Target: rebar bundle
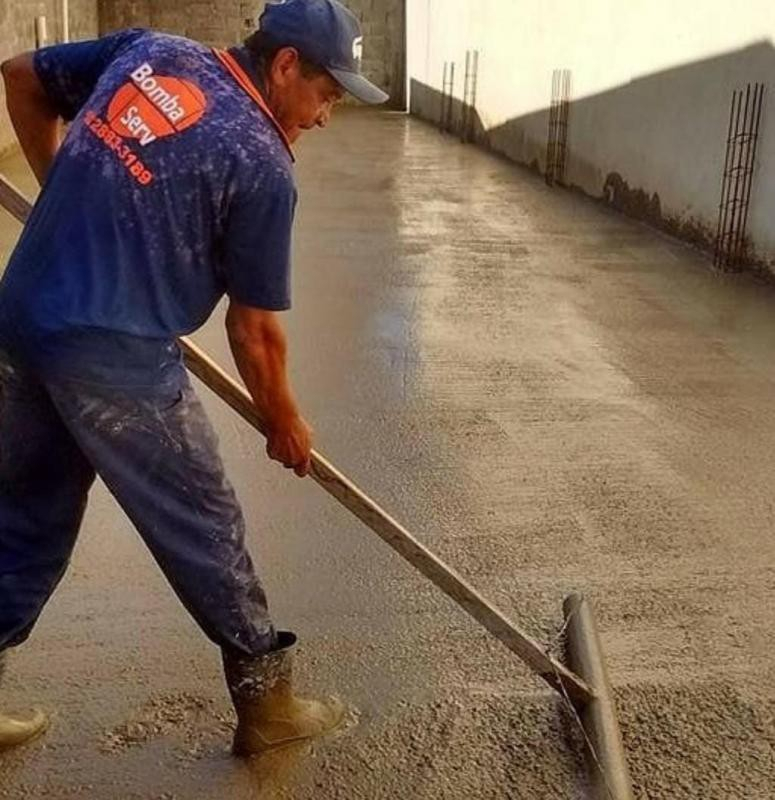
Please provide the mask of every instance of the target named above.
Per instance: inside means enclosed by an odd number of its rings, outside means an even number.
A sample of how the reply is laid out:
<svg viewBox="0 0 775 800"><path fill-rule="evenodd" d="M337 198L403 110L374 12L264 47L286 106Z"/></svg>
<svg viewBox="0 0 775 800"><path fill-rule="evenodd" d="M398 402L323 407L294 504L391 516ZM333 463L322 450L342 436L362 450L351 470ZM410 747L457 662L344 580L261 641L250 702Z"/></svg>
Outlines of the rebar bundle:
<svg viewBox="0 0 775 800"><path fill-rule="evenodd" d="M552 88L550 104L545 179L548 185L559 184L564 184L567 161L567 150L568 128L571 84L571 75L570 70L564 69L553 70L552 79Z"/></svg>
<svg viewBox="0 0 775 800"><path fill-rule="evenodd" d="M732 271L740 269L746 258L747 241L746 231L755 163L764 91L764 84L747 84L746 90L734 90L731 105L724 166L714 260L714 265L721 270Z"/></svg>
<svg viewBox="0 0 775 800"><path fill-rule="evenodd" d="M466 54L461 129L461 141L465 143L475 140L475 124L479 59L479 50L466 51Z"/></svg>
<svg viewBox="0 0 775 800"><path fill-rule="evenodd" d="M453 122L454 85L455 75L455 62L444 62L441 103L441 114L439 124L440 129L444 131L451 131Z"/></svg>

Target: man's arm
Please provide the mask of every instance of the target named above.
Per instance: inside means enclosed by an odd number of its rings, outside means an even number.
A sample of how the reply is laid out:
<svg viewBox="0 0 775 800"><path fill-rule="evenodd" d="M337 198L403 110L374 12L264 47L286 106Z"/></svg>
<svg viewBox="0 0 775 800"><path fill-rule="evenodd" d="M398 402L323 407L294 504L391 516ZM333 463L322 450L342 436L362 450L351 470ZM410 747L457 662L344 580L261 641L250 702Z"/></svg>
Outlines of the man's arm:
<svg viewBox="0 0 775 800"><path fill-rule="evenodd" d="M310 466L312 431L300 414L289 384L286 368L287 343L282 326L276 313L238 304L232 300L227 313L226 324L229 341L236 364L258 411L267 440L267 452L270 457L295 470L297 475L304 476L309 472Z"/></svg>
<svg viewBox="0 0 775 800"><path fill-rule="evenodd" d="M60 117L39 79L35 70L32 53L26 53L1 63L0 67L5 86L8 112L24 154L39 182L42 186L59 147L60 141Z"/></svg>
<svg viewBox="0 0 775 800"><path fill-rule="evenodd" d="M73 120L90 97L105 70L121 52L145 34L141 29L115 32L99 39L51 46L18 56L2 64L2 74L6 85L8 110L22 148L38 180L42 184L58 151L61 138L61 120L68 122Z"/></svg>

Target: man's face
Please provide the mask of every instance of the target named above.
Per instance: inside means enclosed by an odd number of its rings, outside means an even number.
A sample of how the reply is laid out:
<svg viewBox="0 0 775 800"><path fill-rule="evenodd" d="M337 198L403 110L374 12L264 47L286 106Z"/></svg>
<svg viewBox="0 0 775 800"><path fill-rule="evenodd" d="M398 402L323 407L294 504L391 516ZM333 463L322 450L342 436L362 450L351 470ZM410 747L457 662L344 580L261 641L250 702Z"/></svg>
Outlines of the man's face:
<svg viewBox="0 0 775 800"><path fill-rule="evenodd" d="M340 102L344 93L338 83L327 73L310 74L305 71L297 52L292 48L286 48L278 54L271 70L267 101L275 117L286 133L291 142L296 141L304 130L326 126L336 104Z"/></svg>

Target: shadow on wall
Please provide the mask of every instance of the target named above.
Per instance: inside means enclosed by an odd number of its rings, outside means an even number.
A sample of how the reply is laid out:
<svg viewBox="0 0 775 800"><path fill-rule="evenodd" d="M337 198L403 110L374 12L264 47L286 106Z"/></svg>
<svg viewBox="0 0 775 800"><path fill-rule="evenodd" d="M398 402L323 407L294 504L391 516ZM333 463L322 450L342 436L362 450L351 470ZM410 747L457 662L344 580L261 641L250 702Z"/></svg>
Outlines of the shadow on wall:
<svg viewBox="0 0 775 800"><path fill-rule="evenodd" d="M715 247L719 204L733 89L775 77L775 49L768 41L735 52L642 77L614 89L577 100L571 97L564 185L580 191L631 217L637 218L710 252ZM546 174L550 116L551 75L547 75L547 107L488 129L478 111L413 78L411 82L411 113L436 123L453 134L501 154L541 174ZM775 85L766 88L757 153L749 220L746 264L775 272L775 240L770 222L775 211L775 137L767 134L775 125Z"/></svg>

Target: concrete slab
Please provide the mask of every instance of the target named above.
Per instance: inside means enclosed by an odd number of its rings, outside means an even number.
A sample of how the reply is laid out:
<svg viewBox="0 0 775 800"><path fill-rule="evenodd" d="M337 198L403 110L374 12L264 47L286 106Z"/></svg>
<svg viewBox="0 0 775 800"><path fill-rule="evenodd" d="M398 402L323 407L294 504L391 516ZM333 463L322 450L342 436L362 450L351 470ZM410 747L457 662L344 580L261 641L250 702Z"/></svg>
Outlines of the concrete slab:
<svg viewBox="0 0 775 800"><path fill-rule="evenodd" d="M595 605L638 797L663 800L769 799L774 781L775 554L772 479L775 463L774 291L745 277L716 278L701 255L572 195L547 188L540 179L400 115L347 111L324 133L311 134L299 147L301 203L296 244L295 309L288 317L293 377L321 450L539 639L551 642L561 625L561 599L572 588L587 593ZM73 565L31 641L16 657L4 697L20 708L38 703L57 712L46 740L0 759L0 798L199 799L209 798L584 798L580 752L559 703L520 664L315 487L266 462L260 441L202 390L250 524L251 543L279 619L302 635L301 682L348 698L358 717L338 737L309 751L292 751L249 765L233 762L227 752L230 713L215 653L184 614L119 509L100 486L95 491ZM220 313L196 339L226 363ZM2 219L0 246L8 248L18 229Z"/></svg>

